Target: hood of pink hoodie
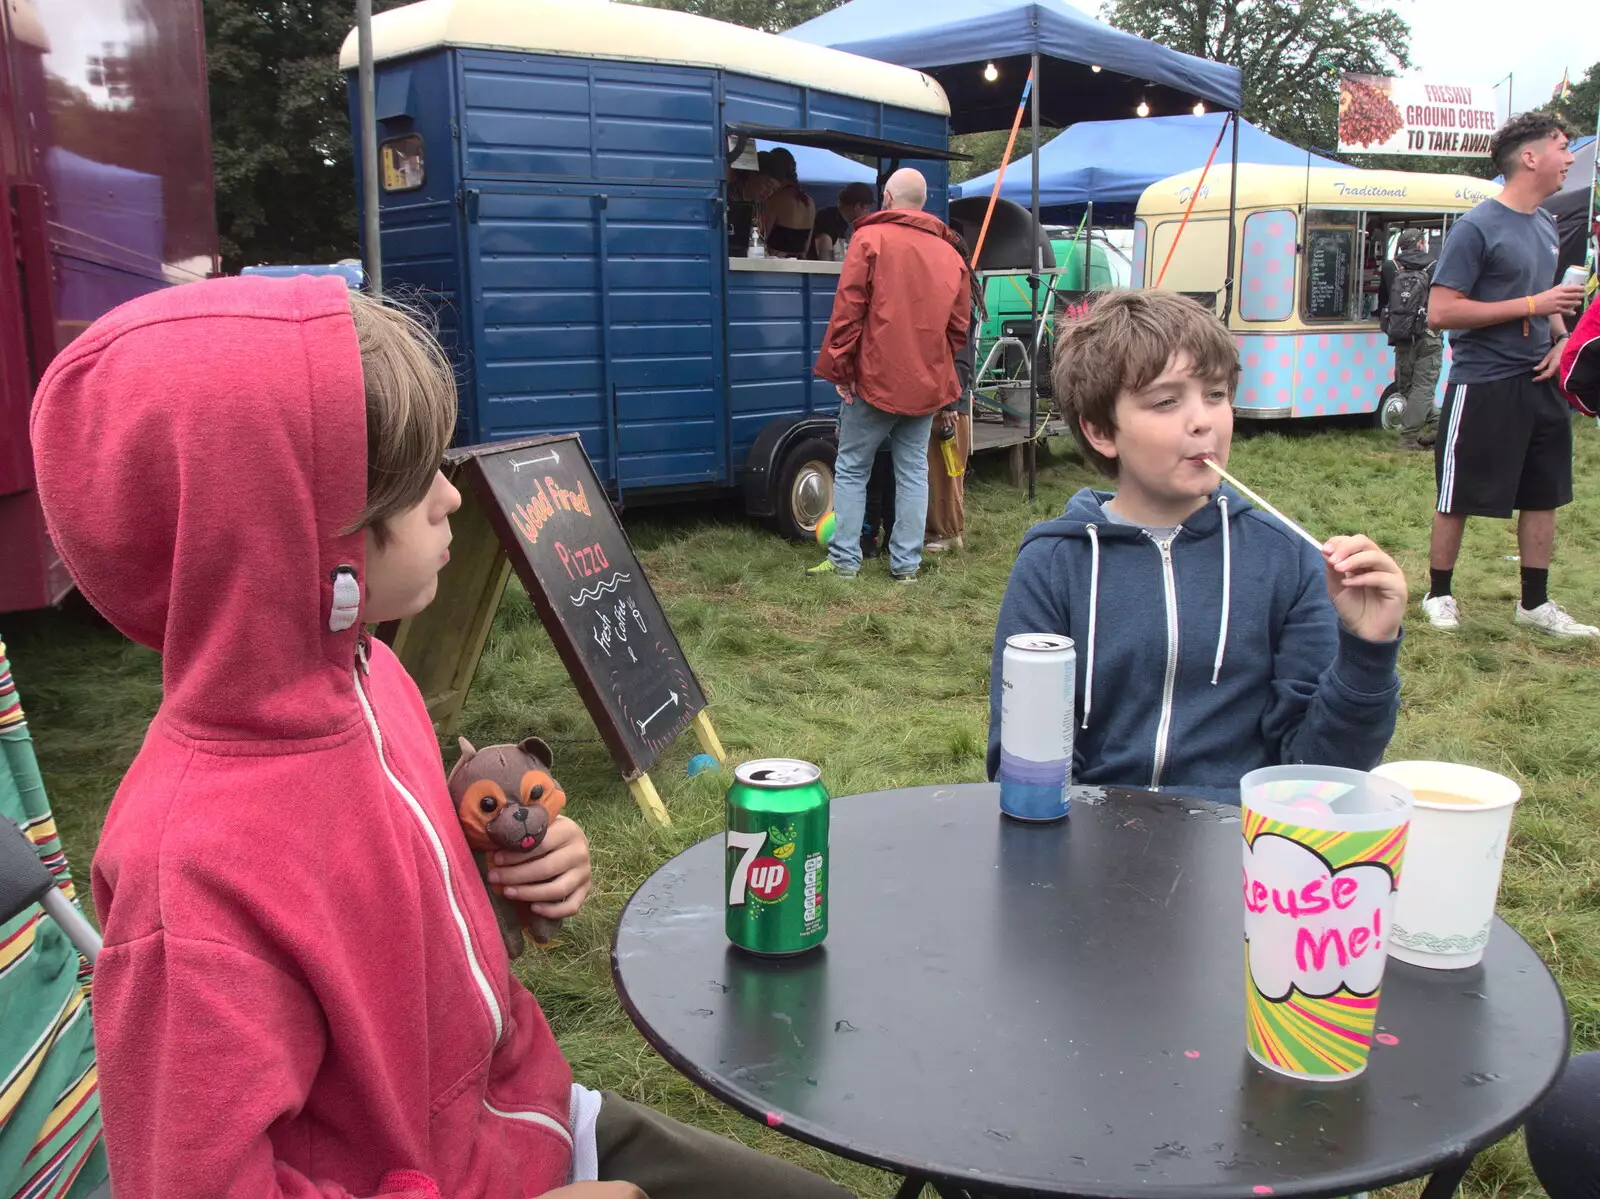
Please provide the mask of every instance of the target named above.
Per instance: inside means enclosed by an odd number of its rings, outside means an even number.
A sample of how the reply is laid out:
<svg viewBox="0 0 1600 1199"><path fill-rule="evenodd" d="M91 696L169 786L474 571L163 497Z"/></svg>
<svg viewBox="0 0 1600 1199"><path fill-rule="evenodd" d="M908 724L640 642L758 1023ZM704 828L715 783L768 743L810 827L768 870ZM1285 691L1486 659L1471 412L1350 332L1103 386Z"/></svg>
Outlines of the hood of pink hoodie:
<svg viewBox="0 0 1600 1199"><path fill-rule="evenodd" d="M361 578L364 534L345 532L366 501L366 428L362 373L346 286L339 278L234 278L166 289L124 305L99 321L58 355L40 385L30 424L39 492L52 536L81 591L122 633L164 654L164 718L196 738L253 740L318 737L348 726L357 712L351 674L359 623L331 620L340 569Z"/></svg>

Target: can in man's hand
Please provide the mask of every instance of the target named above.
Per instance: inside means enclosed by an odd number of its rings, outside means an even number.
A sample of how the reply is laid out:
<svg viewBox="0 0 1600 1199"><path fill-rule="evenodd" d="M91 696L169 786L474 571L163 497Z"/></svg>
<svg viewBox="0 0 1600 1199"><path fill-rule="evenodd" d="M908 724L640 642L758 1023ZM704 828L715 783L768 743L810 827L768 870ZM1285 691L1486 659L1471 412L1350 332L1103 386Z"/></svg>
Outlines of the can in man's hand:
<svg viewBox="0 0 1600 1199"><path fill-rule="evenodd" d="M1069 814L1070 801L1076 661L1075 644L1071 638L1054 634L1021 634L1008 637L1002 657L1001 750L998 774L1001 812L1018 820L1041 822L1057 820Z"/></svg>
<svg viewBox="0 0 1600 1199"><path fill-rule="evenodd" d="M1566 268L1561 281L1561 286L1573 286L1582 287L1587 285L1588 273L1585 267L1579 263Z"/></svg>
<svg viewBox="0 0 1600 1199"><path fill-rule="evenodd" d="M761 956L787 956L802 953L822 943L827 933L829 798L816 765L793 759L761 759L739 765L726 799L725 878L727 887L726 932L732 944Z"/></svg>

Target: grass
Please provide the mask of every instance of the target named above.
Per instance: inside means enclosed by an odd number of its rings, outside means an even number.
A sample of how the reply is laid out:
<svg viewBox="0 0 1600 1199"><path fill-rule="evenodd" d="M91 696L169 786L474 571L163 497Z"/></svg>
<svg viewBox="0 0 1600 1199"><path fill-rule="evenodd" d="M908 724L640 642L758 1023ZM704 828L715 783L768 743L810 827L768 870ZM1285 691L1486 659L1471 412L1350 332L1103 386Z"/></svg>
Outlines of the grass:
<svg viewBox="0 0 1600 1199"><path fill-rule="evenodd" d="M1060 441L1042 460L1034 512L988 461L969 483L968 550L931 563L917 587L896 586L876 562L854 583L802 578L817 549L785 543L719 506L630 513L629 531L710 701L720 736L734 758L781 754L819 762L834 793L983 777L989 649L996 609L1020 535L1034 521L1059 512L1072 491L1093 480ZM1404 708L1391 755L1449 758L1503 771L1524 785L1501 898L1501 912L1544 955L1567 992L1576 1048L1600 1048L1600 739L1592 730L1600 687L1600 643L1551 643L1511 626L1517 583L1514 530L1508 522L1474 521L1469 526L1455 588L1467 622L1454 636L1411 622L1402 658ZM537 732L552 742L574 814L589 831L596 872L596 893L559 948L522 964L579 1077L817 1169L864 1197L893 1194L889 1177L800 1146L736 1116L699 1093L646 1047L620 1010L608 974L609 931L631 891L668 855L718 830L726 775L684 776L694 739L680 740L651 774L676 822L664 831L642 821L522 592L514 587L504 603L465 715L463 733L481 745ZM72 861L84 873L110 797L160 697L159 659L117 637L75 599L61 611L5 617L13 664ZM1418 596L1426 584L1426 540L1432 494L1431 458L1392 452L1390 436L1339 429L1235 439L1233 470L1315 533L1366 530L1398 556ZM1600 618L1600 430L1582 420L1575 425L1577 498L1561 515L1552 595L1587 622ZM1477 1198L1541 1195L1516 1137L1481 1157L1463 1194ZM1392 1199L1416 1195L1414 1185L1385 1193Z"/></svg>

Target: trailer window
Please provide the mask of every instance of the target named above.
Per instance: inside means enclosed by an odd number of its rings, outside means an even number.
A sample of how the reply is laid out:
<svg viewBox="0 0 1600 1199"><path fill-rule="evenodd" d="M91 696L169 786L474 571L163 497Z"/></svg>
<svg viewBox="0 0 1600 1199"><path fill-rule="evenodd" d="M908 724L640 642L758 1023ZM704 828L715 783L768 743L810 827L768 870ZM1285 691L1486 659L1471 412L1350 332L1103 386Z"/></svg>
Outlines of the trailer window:
<svg viewBox="0 0 1600 1199"><path fill-rule="evenodd" d="M387 193L407 192L420 189L426 181L424 141L419 134L409 134L384 141L380 146L380 160L383 191Z"/></svg>
<svg viewBox="0 0 1600 1199"><path fill-rule="evenodd" d="M1312 210L1307 215L1304 249L1305 268L1303 273L1302 316L1306 322L1348 322L1354 320L1358 280L1358 213Z"/></svg>

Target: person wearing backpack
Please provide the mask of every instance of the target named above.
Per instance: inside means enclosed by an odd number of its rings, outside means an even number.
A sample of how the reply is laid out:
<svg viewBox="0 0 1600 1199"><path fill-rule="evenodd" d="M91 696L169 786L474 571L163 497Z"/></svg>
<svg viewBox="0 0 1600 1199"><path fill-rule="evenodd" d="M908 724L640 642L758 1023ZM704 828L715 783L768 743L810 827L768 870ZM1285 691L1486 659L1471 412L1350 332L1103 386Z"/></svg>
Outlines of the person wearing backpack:
<svg viewBox="0 0 1600 1199"><path fill-rule="evenodd" d="M1406 397L1398 446L1403 451L1419 451L1433 445L1436 438L1437 411L1433 402L1442 364L1442 335L1428 327L1427 310L1435 259L1423 246L1423 230L1406 228L1399 235L1396 256L1383 264L1380 280L1380 309L1383 328L1395 353L1395 386Z"/></svg>

